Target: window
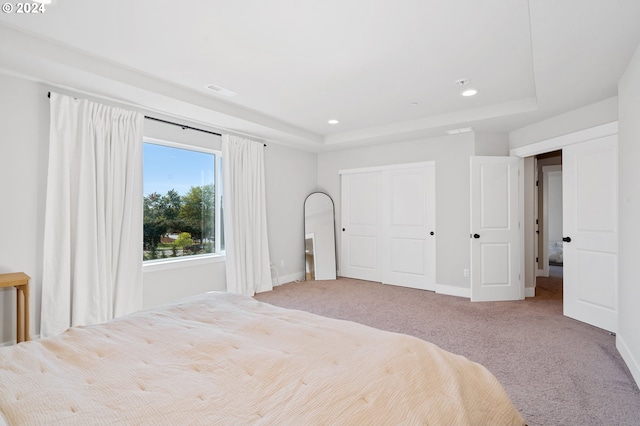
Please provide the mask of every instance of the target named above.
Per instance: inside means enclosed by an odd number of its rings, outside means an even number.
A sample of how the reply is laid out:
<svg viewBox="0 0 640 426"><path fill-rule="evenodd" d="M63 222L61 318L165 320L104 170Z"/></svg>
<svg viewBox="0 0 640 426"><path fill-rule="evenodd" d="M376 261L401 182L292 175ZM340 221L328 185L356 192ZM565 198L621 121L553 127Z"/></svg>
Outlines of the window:
<svg viewBox="0 0 640 426"><path fill-rule="evenodd" d="M144 250L143 259L150 262L165 259L209 255L222 252L224 248L224 240L222 230L221 156L219 152L202 150L177 144L171 144L145 138L143 156L144 173L143 197L144 227L143 240Z"/></svg>

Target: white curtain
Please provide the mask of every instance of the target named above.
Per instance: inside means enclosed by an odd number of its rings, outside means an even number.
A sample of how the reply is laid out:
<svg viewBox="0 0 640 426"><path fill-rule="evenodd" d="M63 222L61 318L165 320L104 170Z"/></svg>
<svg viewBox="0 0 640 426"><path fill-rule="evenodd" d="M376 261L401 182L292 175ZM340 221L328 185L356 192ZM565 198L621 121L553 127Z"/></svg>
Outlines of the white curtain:
<svg viewBox="0 0 640 426"><path fill-rule="evenodd" d="M266 202L264 176L264 144L231 135L223 135L223 197L227 291L249 295L272 289L266 218Z"/></svg>
<svg viewBox="0 0 640 426"><path fill-rule="evenodd" d="M128 111L62 95L51 93L50 138L44 238L41 331L43 337L60 333L70 326L99 323L142 308L142 142L143 116L139 113Z"/></svg>

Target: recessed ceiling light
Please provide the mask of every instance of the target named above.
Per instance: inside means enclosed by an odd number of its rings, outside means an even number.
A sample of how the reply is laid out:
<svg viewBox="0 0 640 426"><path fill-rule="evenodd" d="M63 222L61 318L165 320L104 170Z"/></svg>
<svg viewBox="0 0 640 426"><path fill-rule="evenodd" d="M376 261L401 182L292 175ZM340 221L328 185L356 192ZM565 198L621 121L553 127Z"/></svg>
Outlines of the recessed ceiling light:
<svg viewBox="0 0 640 426"><path fill-rule="evenodd" d="M465 97L468 97L476 95L479 92L475 89L470 88L461 92L461 95Z"/></svg>
<svg viewBox="0 0 640 426"><path fill-rule="evenodd" d="M220 95L231 97L231 96L235 96L238 94L237 93L225 88L212 84L210 84L206 86L206 88Z"/></svg>
<svg viewBox="0 0 640 426"><path fill-rule="evenodd" d="M330 124L334 125L339 123L339 121L335 119L329 119L331 120L326 121Z"/></svg>
<svg viewBox="0 0 640 426"><path fill-rule="evenodd" d="M420 104L417 102L413 102L409 105L413 106L417 106Z"/></svg>

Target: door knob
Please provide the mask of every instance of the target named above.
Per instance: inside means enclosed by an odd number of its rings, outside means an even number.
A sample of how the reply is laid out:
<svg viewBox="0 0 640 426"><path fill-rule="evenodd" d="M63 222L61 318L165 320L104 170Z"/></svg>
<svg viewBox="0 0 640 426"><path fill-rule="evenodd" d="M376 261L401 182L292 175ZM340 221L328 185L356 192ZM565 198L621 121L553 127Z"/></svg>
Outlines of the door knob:
<svg viewBox="0 0 640 426"><path fill-rule="evenodd" d="M435 234L434 231L431 231L430 234L432 236Z"/></svg>
<svg viewBox="0 0 640 426"><path fill-rule="evenodd" d="M342 228L342 231L346 231L346 229L344 228Z"/></svg>
<svg viewBox="0 0 640 426"><path fill-rule="evenodd" d="M567 242L571 242L571 237L564 237L563 236L562 241Z"/></svg>
<svg viewBox="0 0 640 426"><path fill-rule="evenodd" d="M473 238L478 239L480 238L480 235L476 233L474 233L473 236Z"/></svg>

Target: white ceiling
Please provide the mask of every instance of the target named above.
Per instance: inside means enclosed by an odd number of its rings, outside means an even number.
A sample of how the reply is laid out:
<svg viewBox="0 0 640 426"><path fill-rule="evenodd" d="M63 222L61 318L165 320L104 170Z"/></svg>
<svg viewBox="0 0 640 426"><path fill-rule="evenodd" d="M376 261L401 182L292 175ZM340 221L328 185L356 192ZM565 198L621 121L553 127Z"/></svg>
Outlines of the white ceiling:
<svg viewBox="0 0 640 426"><path fill-rule="evenodd" d="M163 113L312 150L319 150L443 134L447 130L470 125L478 131L508 131L616 95L618 80L640 41L640 0L386 0L204 0L185 2L166 0L112 0L108 1L54 0L42 14L24 15L9 13L0 14L0 69L50 84L119 100ZM464 77L480 92L472 98L463 98L455 81ZM238 96L225 98L204 88L211 83L232 90ZM337 126L326 123L332 117L341 121Z"/></svg>

